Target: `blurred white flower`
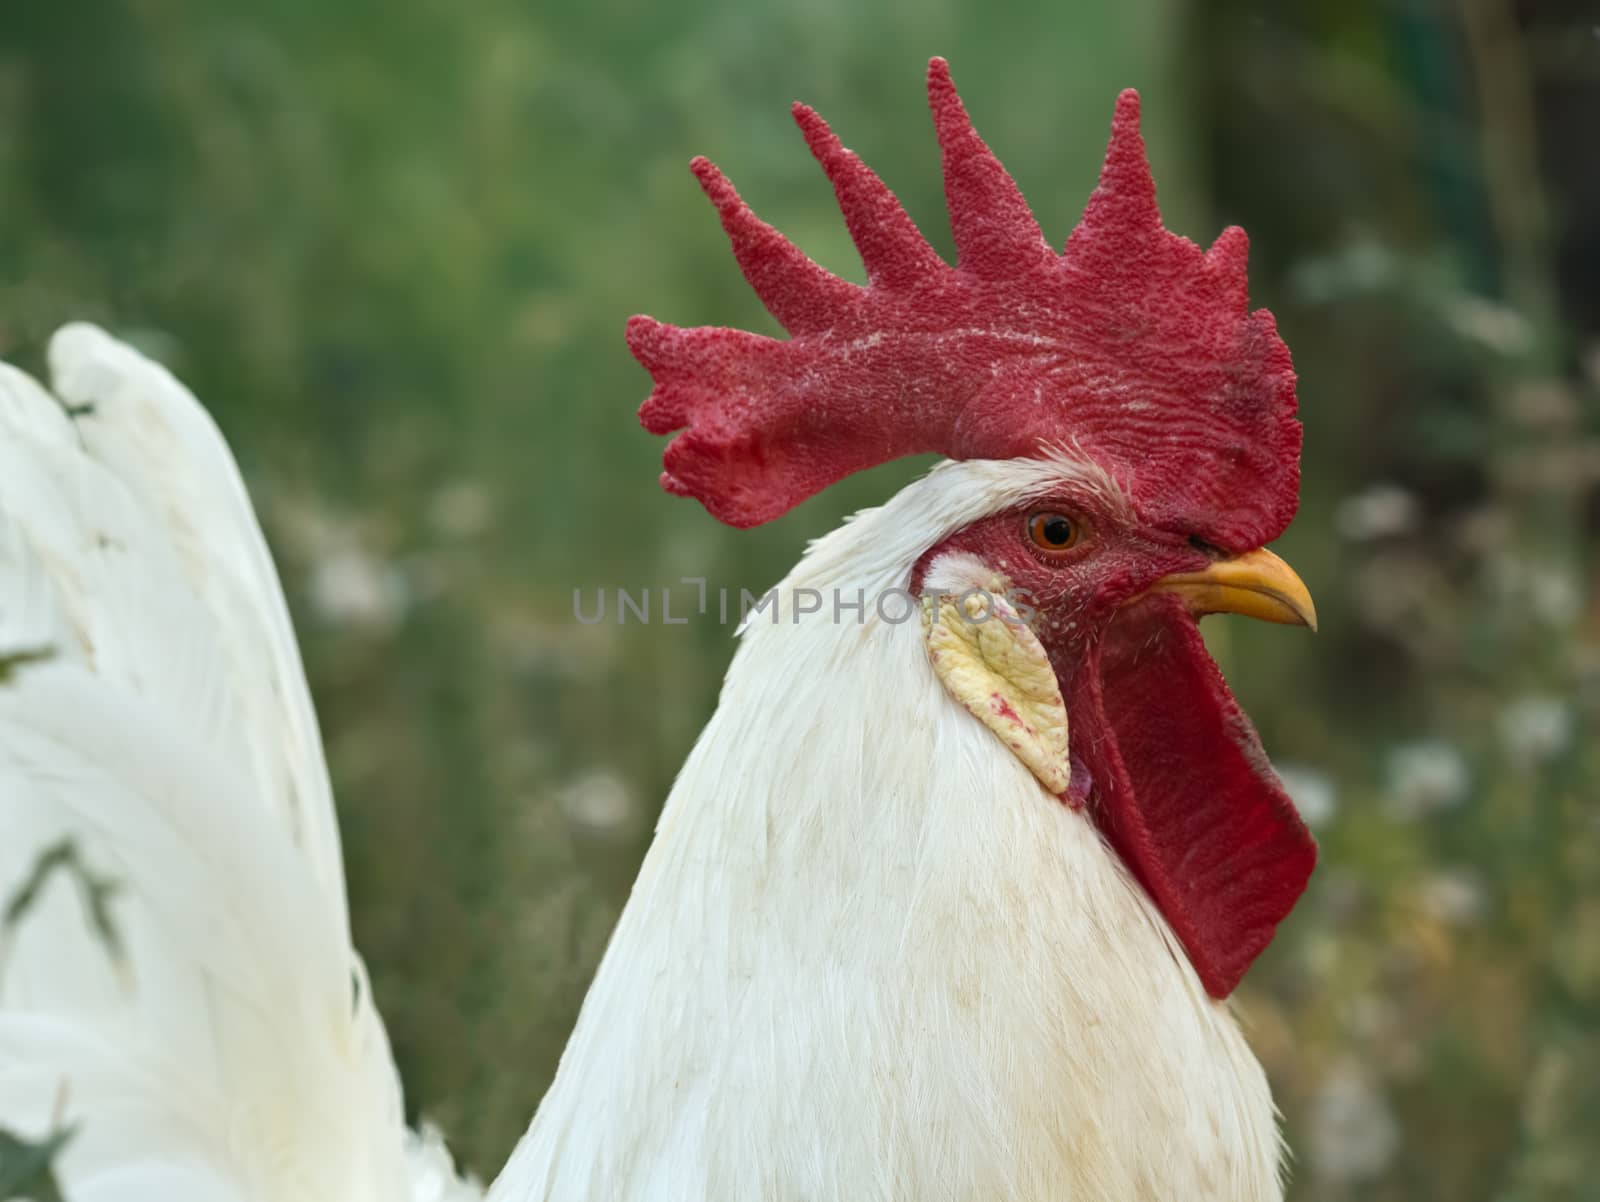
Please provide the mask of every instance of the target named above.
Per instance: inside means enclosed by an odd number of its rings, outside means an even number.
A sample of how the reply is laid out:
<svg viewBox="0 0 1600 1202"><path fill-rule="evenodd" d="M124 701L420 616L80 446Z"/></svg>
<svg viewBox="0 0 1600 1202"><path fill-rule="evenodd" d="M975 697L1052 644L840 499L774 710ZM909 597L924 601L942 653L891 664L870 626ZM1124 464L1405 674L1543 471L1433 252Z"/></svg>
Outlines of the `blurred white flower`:
<svg viewBox="0 0 1600 1202"><path fill-rule="evenodd" d="M1522 314L1512 308L1477 296L1463 295L1446 308L1447 317L1459 334L1501 354L1517 354L1531 343L1532 329Z"/></svg>
<svg viewBox="0 0 1600 1202"><path fill-rule="evenodd" d="M572 825L584 833L604 835L618 832L629 824L635 812L635 805L631 790L623 779L608 770L600 769L584 775L571 782L561 791L560 800L563 811Z"/></svg>
<svg viewBox="0 0 1600 1202"><path fill-rule="evenodd" d="M1388 1100L1356 1064L1344 1061L1332 1069L1315 1096L1311 1117L1310 1148L1312 1164L1318 1177L1336 1183L1353 1183L1372 1180L1390 1165L1399 1147L1399 1128Z"/></svg>
<svg viewBox="0 0 1600 1202"><path fill-rule="evenodd" d="M1301 262L1294 270L1294 287L1311 304L1322 304L1353 296L1367 295L1393 284L1400 266L1390 247L1363 232L1329 255Z"/></svg>
<svg viewBox="0 0 1600 1202"><path fill-rule="evenodd" d="M570 620L563 624L515 606L503 606L490 611L487 630L491 644L516 672L580 679L600 675L612 671L623 648L616 621L583 624ZM596 588L584 588L576 602L588 613L598 605Z"/></svg>
<svg viewBox="0 0 1600 1202"><path fill-rule="evenodd" d="M1396 818L1411 819L1457 805L1465 798L1471 783L1469 769L1463 756L1453 745L1442 740L1426 740L1397 747L1389 756L1387 797L1389 810Z"/></svg>
<svg viewBox="0 0 1600 1202"><path fill-rule="evenodd" d="M1506 569L1493 559L1515 540L1515 524L1511 516L1505 509L1493 504L1483 504L1465 513L1458 519L1454 532L1456 540L1462 548L1474 554L1492 558L1489 568L1494 579L1504 587L1503 580Z"/></svg>
<svg viewBox="0 0 1600 1202"><path fill-rule="evenodd" d="M1488 565L1493 583L1502 603L1546 625L1559 627L1568 626L1579 617L1583 603L1582 589L1574 572L1564 564L1503 551L1492 557Z"/></svg>
<svg viewBox="0 0 1600 1202"><path fill-rule="evenodd" d="M1487 903L1486 892L1481 880L1476 874L1464 869L1445 869L1433 873L1424 880L1419 891L1421 905L1435 919L1450 926L1468 926L1478 921L1483 915Z"/></svg>
<svg viewBox="0 0 1600 1202"><path fill-rule="evenodd" d="M1526 762L1540 762L1557 756L1569 746L1572 733L1572 712L1562 699L1548 696L1529 695L1512 702L1502 709L1498 721L1499 733L1508 751L1517 758Z"/></svg>
<svg viewBox="0 0 1600 1202"><path fill-rule="evenodd" d="M1380 996L1362 993L1351 998L1348 1004L1346 1019L1351 1034L1359 1040L1370 1041L1382 1038L1396 1024L1396 1008L1391 1002Z"/></svg>
<svg viewBox="0 0 1600 1202"><path fill-rule="evenodd" d="M1346 872L1341 872L1337 866L1330 864L1325 870L1319 871L1320 880L1316 893L1324 910L1337 926L1345 926L1359 914L1369 901L1369 890L1362 880Z"/></svg>
<svg viewBox="0 0 1600 1202"><path fill-rule="evenodd" d="M1281 783L1304 821L1313 828L1323 827L1333 818L1338 806L1337 787L1329 776L1311 767L1295 763L1274 765Z"/></svg>
<svg viewBox="0 0 1600 1202"><path fill-rule="evenodd" d="M372 543L384 541L374 535L371 526L326 508L315 499L289 493L273 493L264 507L271 519L269 525L297 552L306 566L304 591L311 613L323 622L385 629L395 625L417 599L411 582L401 566L372 549Z"/></svg>
<svg viewBox="0 0 1600 1202"><path fill-rule="evenodd" d="M1550 429L1570 429L1580 418L1580 402L1570 386L1563 381L1547 378L1524 382L1509 390L1502 402L1508 412L1520 425Z"/></svg>
<svg viewBox="0 0 1600 1202"><path fill-rule="evenodd" d="M468 539L482 533L490 524L494 515L493 501L487 489L479 481L463 479L447 483L434 493L429 503L428 514L429 522L440 535L455 539Z"/></svg>
<svg viewBox="0 0 1600 1202"><path fill-rule="evenodd" d="M1334 520L1340 535L1352 541L1369 541L1406 534L1415 529L1419 515L1418 505L1412 494L1394 484L1380 483L1342 500L1336 508Z"/></svg>
<svg viewBox="0 0 1600 1202"><path fill-rule="evenodd" d="M1547 625L1564 626L1576 620L1582 607L1581 591L1574 575L1563 567L1552 564L1532 564L1526 580L1526 589L1531 611Z"/></svg>
<svg viewBox="0 0 1600 1202"><path fill-rule="evenodd" d="M1299 949L1299 953L1304 969L1313 980L1319 983L1326 983L1336 980L1343 961L1339 941L1331 936L1318 934L1307 937Z"/></svg>
<svg viewBox="0 0 1600 1202"><path fill-rule="evenodd" d="M312 565L308 587L309 597L314 613L329 623L385 627L393 626L403 615L410 599L404 577L393 565L385 563L359 545L347 545L331 549L317 558Z"/></svg>

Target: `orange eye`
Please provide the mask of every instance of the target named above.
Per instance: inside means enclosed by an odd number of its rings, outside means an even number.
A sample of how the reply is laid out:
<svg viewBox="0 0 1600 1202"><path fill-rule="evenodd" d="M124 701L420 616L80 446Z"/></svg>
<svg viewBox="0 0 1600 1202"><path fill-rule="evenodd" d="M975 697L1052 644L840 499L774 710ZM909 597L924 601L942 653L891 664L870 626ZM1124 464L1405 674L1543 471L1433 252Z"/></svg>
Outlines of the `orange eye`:
<svg viewBox="0 0 1600 1202"><path fill-rule="evenodd" d="M1049 552L1060 552L1071 548L1077 543L1079 536L1079 526L1074 520L1062 514L1053 512L1042 512L1030 516L1028 520L1028 533L1033 543L1042 550Z"/></svg>

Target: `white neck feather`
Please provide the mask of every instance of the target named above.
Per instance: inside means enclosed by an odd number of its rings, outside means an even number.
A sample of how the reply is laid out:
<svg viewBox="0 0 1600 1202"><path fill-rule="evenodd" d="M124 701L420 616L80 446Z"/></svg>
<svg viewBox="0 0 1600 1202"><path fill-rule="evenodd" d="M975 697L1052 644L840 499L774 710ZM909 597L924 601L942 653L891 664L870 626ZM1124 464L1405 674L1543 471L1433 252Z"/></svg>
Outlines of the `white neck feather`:
<svg viewBox="0 0 1600 1202"><path fill-rule="evenodd" d="M883 622L871 602L882 589L905 587L915 561L949 532L1087 470L1078 460L951 463L819 542L780 588L781 625L757 615L743 635L717 710L682 770L549 1095L490 1196L497 1202L968 1199L1224 1199L1245 1202L1279 1198L1277 1128L1266 1082L1225 1007L1207 997L1164 921L1085 818L1045 794L1027 769L946 694L928 664L918 621ZM801 587L823 590L825 611L792 624L786 598ZM832 590L867 596L865 619L832 620Z"/></svg>

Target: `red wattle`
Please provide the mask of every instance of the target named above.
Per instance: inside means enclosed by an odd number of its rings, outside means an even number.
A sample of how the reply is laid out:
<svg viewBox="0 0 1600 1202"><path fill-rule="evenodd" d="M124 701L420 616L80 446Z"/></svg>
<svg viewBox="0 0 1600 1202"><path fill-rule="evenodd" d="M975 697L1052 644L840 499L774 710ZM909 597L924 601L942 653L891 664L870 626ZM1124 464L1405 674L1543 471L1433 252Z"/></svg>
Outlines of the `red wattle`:
<svg viewBox="0 0 1600 1202"><path fill-rule="evenodd" d="M1187 952L1206 990L1217 999L1229 995L1301 895L1316 861L1316 845L1272 769L1252 724L1240 709L1204 645L1196 623L1177 597L1154 595L1119 613L1098 650L1098 669L1080 674L1071 734L1096 784L1090 810L1105 836L1154 899Z"/></svg>

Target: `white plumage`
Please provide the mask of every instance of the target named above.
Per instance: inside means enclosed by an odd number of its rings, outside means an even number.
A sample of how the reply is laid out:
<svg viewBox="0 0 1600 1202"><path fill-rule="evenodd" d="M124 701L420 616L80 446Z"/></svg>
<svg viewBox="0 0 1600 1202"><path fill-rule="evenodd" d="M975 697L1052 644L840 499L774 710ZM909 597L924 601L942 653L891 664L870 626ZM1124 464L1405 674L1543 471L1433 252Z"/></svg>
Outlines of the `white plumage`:
<svg viewBox="0 0 1600 1202"><path fill-rule="evenodd" d="M1224 1003L1209 998L1159 912L1083 814L1046 795L1029 769L945 692L930 667L918 621L881 621L871 598L907 584L916 559L952 532L1071 480L1116 489L1099 470L1070 456L1039 460L951 462L819 541L777 590L781 601L806 588L868 598L865 623L749 619L715 713L683 768L549 1094L491 1194L491 1202L766 1200L821 1202L1121 1202L1125 1199L1256 1202L1280 1197L1278 1132L1266 1081ZM986 580L964 578L962 563L935 563L928 582L956 593Z"/></svg>
<svg viewBox="0 0 1600 1202"><path fill-rule="evenodd" d="M125 971L94 932L77 891L58 875L13 932L0 963L0 1124L32 1137L47 1132L60 1110L77 1131L62 1157L64 1184L72 1202L448 1199L459 1195L438 1141L408 1134L389 1047L350 941L337 829L317 729L278 581L237 471L219 434L196 401L163 369L94 328L74 325L57 334L49 352L57 400L9 366L0 373L0 653L42 650L48 658L16 667L0 694L0 890L16 887L41 851L68 839L89 868L118 882L112 913L127 950Z"/></svg>
<svg viewBox="0 0 1600 1202"><path fill-rule="evenodd" d="M913 562L951 532L1068 481L1116 490L1091 464L1062 457L947 465L818 543L781 588L868 597L863 622L752 623L744 633L717 711L684 768L549 1095L490 1196L496 1202L863 1202L1013 1199L1089 1202L1134 1198L1259 1202L1280 1197L1278 1133L1266 1083L1227 1009L1206 994L1164 919L1085 818L1046 795L1031 772L939 687L916 621L885 622L869 599L906 585ZM78 417L14 370L0 376L0 651L49 647L50 659L19 667L0 695L0 889L23 878L39 850L69 835L92 867L116 877L130 979L122 979L67 881L54 881L0 963L0 1125L41 1135L64 1088L66 1116L81 1127L62 1163L72 1202L352 1202L467 1198L439 1144L406 1133L392 1060L349 936L336 828L316 728L276 577L233 463L211 422L168 373L92 328L72 327L51 348L56 390ZM975 568L954 557L933 567L933 582L957 588Z"/></svg>

